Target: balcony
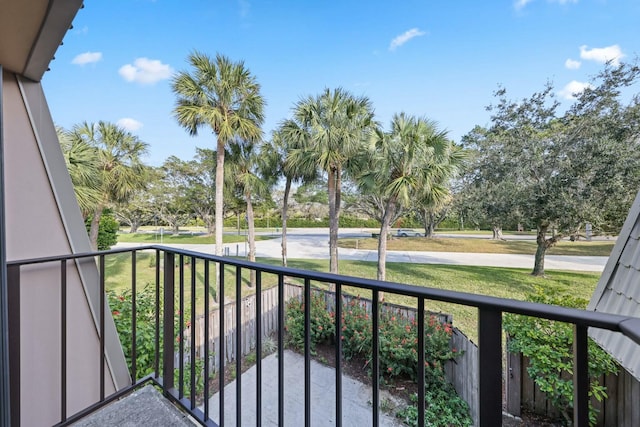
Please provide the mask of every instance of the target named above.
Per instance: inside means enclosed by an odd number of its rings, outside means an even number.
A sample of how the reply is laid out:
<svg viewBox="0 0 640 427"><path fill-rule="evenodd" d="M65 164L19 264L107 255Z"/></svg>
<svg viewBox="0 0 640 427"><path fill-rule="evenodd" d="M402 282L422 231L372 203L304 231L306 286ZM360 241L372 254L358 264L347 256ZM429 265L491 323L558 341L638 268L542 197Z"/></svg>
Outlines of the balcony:
<svg viewBox="0 0 640 427"><path fill-rule="evenodd" d="M13 425L20 426L20 412L35 405L20 390L23 379L19 376L29 367L21 366L21 309L29 301L21 301L25 272L37 270L46 274L48 287L55 287L59 296L56 326L60 341L60 353L55 355L42 354L37 357L54 357L60 361L59 390L51 399L59 399L58 425L71 425L147 384L154 384L168 400L200 425L315 425L352 423L350 408L347 403L354 393L347 390L342 343L343 314L346 298L354 294L371 295L370 318L372 332L370 406L366 407L366 420L356 424L384 425L383 378L380 365L380 322L384 307L379 301L381 293L401 294L415 299L417 373L412 380L416 383L418 426L424 426L425 400L425 329L429 326L425 303L430 300L460 304L477 308L479 345L476 364L477 384L470 405L475 408L474 425L499 426L503 419L503 313L515 313L574 324L574 423L578 426L588 426L589 392L587 328L597 328L618 332L640 344L640 319L497 298L274 266L159 246L142 247L8 262L11 411ZM68 298L67 284L74 267L82 262L97 263L99 275L99 309L96 313L99 342L94 361L97 390L70 390L67 379L77 367L72 360L74 348L70 344L71 316L76 308ZM123 343L128 349L128 380L125 386L112 386L107 370L110 362L106 356L107 327L111 318L106 293L107 263L112 256L131 257L130 279L127 285L131 294L130 343ZM312 326L311 299L316 289L327 289L325 296L335 311L335 366L330 378L321 400L332 408L328 412L317 410L318 393L312 382ZM304 339L299 376L294 378L300 390L300 420L294 420L288 405L292 399L287 380L293 370L285 349L286 301L291 297L288 282L298 282L304 321ZM152 336L138 336L139 311L136 298L142 286L136 267L142 257L149 258L155 269L155 279L151 286L155 299L152 312L155 327ZM242 354L247 344L259 356L267 346L275 346L275 359L255 358L251 387L242 386L245 381L235 381L233 393L226 388L225 375L215 375L230 365L227 353ZM274 296L268 307L263 298L254 298L250 305L243 300L242 285L252 276L255 280L255 295L261 295L270 287ZM212 291L218 299L247 309L233 310L231 317L226 310L215 310ZM73 401L78 394L95 395L91 403L79 409ZM140 372L144 357L151 356L152 374ZM236 362L230 372L237 379L243 376L242 364ZM246 324L246 311L254 313L251 330L235 326ZM231 336L221 340L219 331L225 331L225 325L231 328ZM198 345L195 336L199 327L206 340ZM264 333L269 326L275 331L273 343ZM196 390L200 375L207 380L201 391ZM224 286L214 287L216 274ZM212 385L218 392L212 405ZM197 368L195 360L208 361ZM152 349L149 356L141 346ZM221 413L216 408L232 408Z"/></svg>

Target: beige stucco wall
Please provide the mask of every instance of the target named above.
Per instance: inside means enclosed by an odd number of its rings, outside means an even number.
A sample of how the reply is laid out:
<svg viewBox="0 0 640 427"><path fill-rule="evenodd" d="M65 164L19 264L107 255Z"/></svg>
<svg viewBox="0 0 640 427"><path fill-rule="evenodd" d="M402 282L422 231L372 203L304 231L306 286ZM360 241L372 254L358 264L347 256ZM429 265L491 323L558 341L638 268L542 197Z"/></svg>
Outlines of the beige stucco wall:
<svg viewBox="0 0 640 427"><path fill-rule="evenodd" d="M60 149L41 85L5 72L3 76L3 94L5 157L6 244L8 261L89 251L90 246ZM26 426L50 425L59 421L60 413L61 341L60 324L60 264L25 267L21 277L21 425ZM67 376L68 401L67 416L72 414L96 402L99 396L99 345L97 325L99 301L98 274L94 259L87 259L80 264L68 263ZM105 311L108 317L106 324L107 334L106 395L130 381L109 310Z"/></svg>

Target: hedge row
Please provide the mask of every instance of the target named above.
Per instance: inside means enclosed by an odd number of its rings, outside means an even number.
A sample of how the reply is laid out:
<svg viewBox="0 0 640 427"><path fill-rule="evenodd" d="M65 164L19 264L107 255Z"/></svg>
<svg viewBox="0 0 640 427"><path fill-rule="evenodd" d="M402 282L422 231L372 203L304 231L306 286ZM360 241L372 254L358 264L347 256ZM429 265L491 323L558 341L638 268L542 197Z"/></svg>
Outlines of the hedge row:
<svg viewBox="0 0 640 427"><path fill-rule="evenodd" d="M339 220L339 226L346 228L379 228L380 224L377 220L369 219L364 219L346 216L342 216ZM325 218L320 220L301 218L289 218L287 222L287 226L293 228L316 228L329 227L329 219ZM269 218L255 218L255 226L260 228L271 227L282 227L282 220L278 217L273 217ZM237 227L237 218L227 218L224 222L224 227ZM245 227L246 225L244 220L241 220L240 227Z"/></svg>

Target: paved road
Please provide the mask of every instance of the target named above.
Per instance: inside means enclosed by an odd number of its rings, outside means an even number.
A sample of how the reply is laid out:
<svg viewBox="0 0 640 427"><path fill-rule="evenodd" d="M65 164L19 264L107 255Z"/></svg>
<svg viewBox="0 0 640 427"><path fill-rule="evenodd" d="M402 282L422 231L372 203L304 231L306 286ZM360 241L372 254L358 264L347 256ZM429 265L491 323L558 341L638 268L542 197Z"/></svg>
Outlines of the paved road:
<svg viewBox="0 0 640 427"><path fill-rule="evenodd" d="M442 252L388 251L387 262L398 262L432 264L467 265L524 268L532 268L534 263L534 255L527 255ZM288 257L292 259L329 259L328 229L291 229L287 237ZM596 272L602 272L609 257L570 256L546 255L545 260L545 268L549 270L570 270ZM256 245L257 257L274 258L281 258L281 238L277 237L273 239L258 241ZM339 248L339 258L346 260L358 260L375 262L377 258L377 250L362 250ZM213 254L216 246L212 244L183 244L170 246L177 246L185 249ZM245 243L240 243L225 244L229 255L245 256ZM371 230L351 230L340 233L339 238L350 237L370 237ZM138 246L142 244L130 243L119 243L116 247Z"/></svg>

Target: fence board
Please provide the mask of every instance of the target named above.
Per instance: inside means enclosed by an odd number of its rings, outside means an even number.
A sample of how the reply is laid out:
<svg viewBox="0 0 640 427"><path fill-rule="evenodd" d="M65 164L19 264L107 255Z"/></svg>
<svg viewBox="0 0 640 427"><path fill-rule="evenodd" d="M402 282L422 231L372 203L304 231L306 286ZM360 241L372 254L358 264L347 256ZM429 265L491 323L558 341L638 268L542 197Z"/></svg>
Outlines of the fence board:
<svg viewBox="0 0 640 427"><path fill-rule="evenodd" d="M451 344L452 348L456 348L462 355L454 362L450 362L446 364L445 369L447 379L454 387L459 396L467 402L469 406L471 416L474 421L475 425L477 425L479 410L478 383L479 379L478 360L478 347L464 335L461 331L454 327L452 337ZM447 318L450 322L451 317L447 314Z"/></svg>
<svg viewBox="0 0 640 427"><path fill-rule="evenodd" d="M507 374L506 389L507 411L514 416L521 416L521 387L522 375L521 358L519 354L507 352Z"/></svg>
<svg viewBox="0 0 640 427"><path fill-rule="evenodd" d="M603 426L608 419L610 425L615 426L619 424L618 419L617 402L619 397L618 394L617 384L618 378L613 376L605 376L605 385L607 388L608 398L604 401L603 409L604 417L602 421Z"/></svg>

